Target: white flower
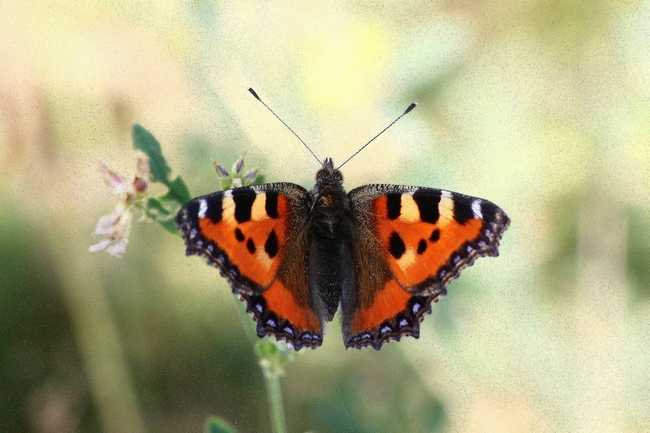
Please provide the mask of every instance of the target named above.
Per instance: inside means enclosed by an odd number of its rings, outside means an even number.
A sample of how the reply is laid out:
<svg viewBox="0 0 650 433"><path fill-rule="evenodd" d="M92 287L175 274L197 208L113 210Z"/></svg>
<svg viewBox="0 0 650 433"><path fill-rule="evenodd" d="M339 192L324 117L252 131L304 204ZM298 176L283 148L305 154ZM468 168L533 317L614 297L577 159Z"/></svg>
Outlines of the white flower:
<svg viewBox="0 0 650 433"><path fill-rule="evenodd" d="M115 193L121 195L120 200L111 214L100 217L92 236L106 236L100 242L90 247L89 252L96 253L106 250L110 254L118 258L123 256L129 241L132 220L133 205L146 199L145 195L149 181L149 164L147 156L142 151L136 151L136 172L132 182L128 183L125 178L114 172L100 162L99 169L106 183Z"/></svg>

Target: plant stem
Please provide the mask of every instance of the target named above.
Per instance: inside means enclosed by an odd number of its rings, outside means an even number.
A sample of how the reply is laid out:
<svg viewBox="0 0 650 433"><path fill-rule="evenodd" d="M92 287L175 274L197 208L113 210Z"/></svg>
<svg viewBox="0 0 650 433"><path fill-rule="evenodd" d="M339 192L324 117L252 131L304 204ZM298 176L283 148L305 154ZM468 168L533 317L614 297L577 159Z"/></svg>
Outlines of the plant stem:
<svg viewBox="0 0 650 433"><path fill-rule="evenodd" d="M258 339L254 321L250 318L246 312L246 308L242 302L236 301L242 322L254 347L258 362L263 372L269 405L272 428L274 433L286 433L287 431L283 405L280 378L284 373L283 367L295 357L295 353L291 350L278 348L277 342L266 339Z"/></svg>
<svg viewBox="0 0 650 433"><path fill-rule="evenodd" d="M264 373L265 383L268 395L270 412L273 430L274 433L287 433L286 423L283 406L279 375L267 370L269 369L264 368Z"/></svg>
<svg viewBox="0 0 650 433"><path fill-rule="evenodd" d="M77 215L71 217L50 209L46 220L52 222L57 230L43 230L45 240L57 272L57 277L61 284L63 298L72 320L75 337L82 359L85 376L102 426L101 430L108 433L118 433L127 431L135 433L143 433L147 431L145 422L139 408L136 388L130 373L124 346L102 282L102 277L97 270L94 260L89 260L87 250L61 247L67 245L83 245L85 241L75 228L66 229L68 220L80 220L84 217Z"/></svg>

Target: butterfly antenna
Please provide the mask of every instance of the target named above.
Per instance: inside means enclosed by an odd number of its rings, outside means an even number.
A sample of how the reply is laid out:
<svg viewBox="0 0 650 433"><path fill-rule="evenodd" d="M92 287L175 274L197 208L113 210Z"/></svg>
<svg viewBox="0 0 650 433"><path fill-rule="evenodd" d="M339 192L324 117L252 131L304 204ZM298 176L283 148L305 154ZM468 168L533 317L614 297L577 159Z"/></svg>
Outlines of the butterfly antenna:
<svg viewBox="0 0 650 433"><path fill-rule="evenodd" d="M252 88L248 88L248 91L260 102L288 129L294 134L298 139L307 149L322 166L324 165L320 160L304 141L276 114L258 95Z"/></svg>
<svg viewBox="0 0 650 433"><path fill-rule="evenodd" d="M413 102L408 107L405 111L385 128L370 140L353 154L340 165L338 166L337 170L339 169L348 162L355 156L359 153L372 142L387 130L394 124L404 116L414 109L417 105L417 103Z"/></svg>

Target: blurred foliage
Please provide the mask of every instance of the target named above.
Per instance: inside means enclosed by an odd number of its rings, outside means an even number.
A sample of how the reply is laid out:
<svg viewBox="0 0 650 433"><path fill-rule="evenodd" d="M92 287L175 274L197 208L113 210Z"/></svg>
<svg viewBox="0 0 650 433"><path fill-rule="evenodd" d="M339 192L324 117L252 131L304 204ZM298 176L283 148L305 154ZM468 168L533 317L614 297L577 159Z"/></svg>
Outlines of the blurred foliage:
<svg viewBox="0 0 650 433"><path fill-rule="evenodd" d="M216 417L210 417L206 422L204 433L236 433L236 430L225 421Z"/></svg>
<svg viewBox="0 0 650 433"><path fill-rule="evenodd" d="M4 227L0 232L0 387L0 431L14 432L27 431L40 431L48 425L46 410L49 406L58 408L62 431L92 431L100 428L92 414L92 405L86 387L80 358L75 346L72 325L61 297L61 289L56 280L53 265L44 252L35 227L20 219L21 214L13 214L6 208L0 212Z"/></svg>
<svg viewBox="0 0 650 433"><path fill-rule="evenodd" d="M290 402L303 414L300 424L291 431L307 431L311 430L325 433L344 432L359 433L405 431L442 432L446 423L446 414L443 403L436 396L429 394L412 370L397 356L382 362L370 356L363 356L365 361L336 372L324 372L321 381L329 386Z"/></svg>
<svg viewBox="0 0 650 433"><path fill-rule="evenodd" d="M626 256L626 262L628 274L634 291L636 302L647 302L650 297L650 236L650 212L649 208L632 207L627 208L627 236L626 243L627 247Z"/></svg>
<svg viewBox="0 0 650 433"><path fill-rule="evenodd" d="M556 197L548 203L546 211L552 226L558 228L552 232L553 240L551 244L554 249L546 262L540 268L539 272L550 296L562 298L567 297L566 301L570 300L575 294L577 271L576 265L578 250L578 212L584 195L576 192L570 192L565 195Z"/></svg>
<svg viewBox="0 0 650 433"><path fill-rule="evenodd" d="M216 272L197 258L185 258L182 241L153 224L135 224L124 259L88 255L94 223L114 205L95 167L99 159L120 174L133 169L131 129L136 122L155 132L169 169L159 175L172 185L181 175L197 196L219 188L210 157L224 164L245 153L262 167L268 181L291 181L311 188L317 164L295 139L245 91L252 85L318 155L342 162L414 100L420 106L344 167L347 188L367 183L408 183L449 189L493 200L512 217L497 259L481 259L449 287L449 293L423 322L421 337L389 344L380 351L343 351L338 322L330 324L323 348L295 357L282 380L289 432L645 431L650 423L650 354L650 102L650 1L541 0L533 2L337 2L301 4L286 1L252 2L76 2L45 0L34 2L4 2L0 21L0 355L0 432L198 432L210 428L210 414L217 414L242 433L271 431L262 373L229 289ZM169 193L162 185L152 185L154 198Z"/></svg>

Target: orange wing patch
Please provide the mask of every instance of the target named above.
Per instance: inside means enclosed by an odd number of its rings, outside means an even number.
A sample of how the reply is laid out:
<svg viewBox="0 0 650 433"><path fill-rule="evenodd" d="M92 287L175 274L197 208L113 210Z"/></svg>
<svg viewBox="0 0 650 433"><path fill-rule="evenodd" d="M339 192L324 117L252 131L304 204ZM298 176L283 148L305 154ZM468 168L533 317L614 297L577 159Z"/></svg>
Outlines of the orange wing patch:
<svg viewBox="0 0 650 433"><path fill-rule="evenodd" d="M246 302L248 313L254 317L257 323L257 336L262 337L273 335L279 340L285 340L288 345L298 350L304 347L316 348L322 344L323 328L316 312L309 304L302 305L296 300L294 295L279 279L275 279L269 288L259 295L239 294L240 298Z"/></svg>
<svg viewBox="0 0 650 433"><path fill-rule="evenodd" d="M396 280L392 279L387 282L384 288L376 293L372 303L369 307L359 309L354 313L354 317L351 326L351 331L355 333L374 329L378 327L387 320L395 318L398 314L406 309L409 300L412 296L403 289Z"/></svg>
<svg viewBox="0 0 650 433"><path fill-rule="evenodd" d="M385 258L392 273L403 287L412 288L437 275L439 271L447 266L454 269L454 256L466 244L477 240L481 237L484 224L481 214L481 200L477 199L467 203L454 200L454 195L448 191L428 190L422 192L416 190L412 193L390 193L377 197L373 204L373 212L377 217L375 221L379 241L385 248Z"/></svg>
<svg viewBox="0 0 650 433"><path fill-rule="evenodd" d="M273 312L281 319L287 320L299 330L308 330L317 333L322 333L322 328L318 318L314 310L309 305L300 305L296 300L293 294L283 283L276 279L272 284L261 296L265 299L268 310Z"/></svg>
<svg viewBox="0 0 650 433"><path fill-rule="evenodd" d="M406 223L399 221L382 220L378 222L378 229L381 241L388 249L388 263L392 272L404 287L412 287L435 275L440 268L447 264L454 252L458 250L465 242L473 240L479 236L483 221L476 219L469 221L465 226L451 220L445 227L440 224L416 223Z"/></svg>
<svg viewBox="0 0 650 433"><path fill-rule="evenodd" d="M390 340L400 340L402 336L408 335L419 338L419 324L423 317L431 311L431 304L437 301L447 293L443 286L432 294L427 296L412 295L405 291L395 279L391 279L384 285L383 289L377 292L372 303L369 307L362 307L355 310L351 315L351 320L344 320L343 328L346 347L359 349L366 346L371 346L377 350Z"/></svg>
<svg viewBox="0 0 650 433"><path fill-rule="evenodd" d="M206 210L198 221L198 226L203 236L217 245L228 257L229 262L239 268L242 275L263 287L268 287L276 275L281 259L281 245L286 236L287 227L285 218L278 218L278 215L287 215L289 204L286 196L269 193L256 193L251 191L247 194L225 193L220 202L212 202L211 206L221 206L220 212L216 209Z"/></svg>

